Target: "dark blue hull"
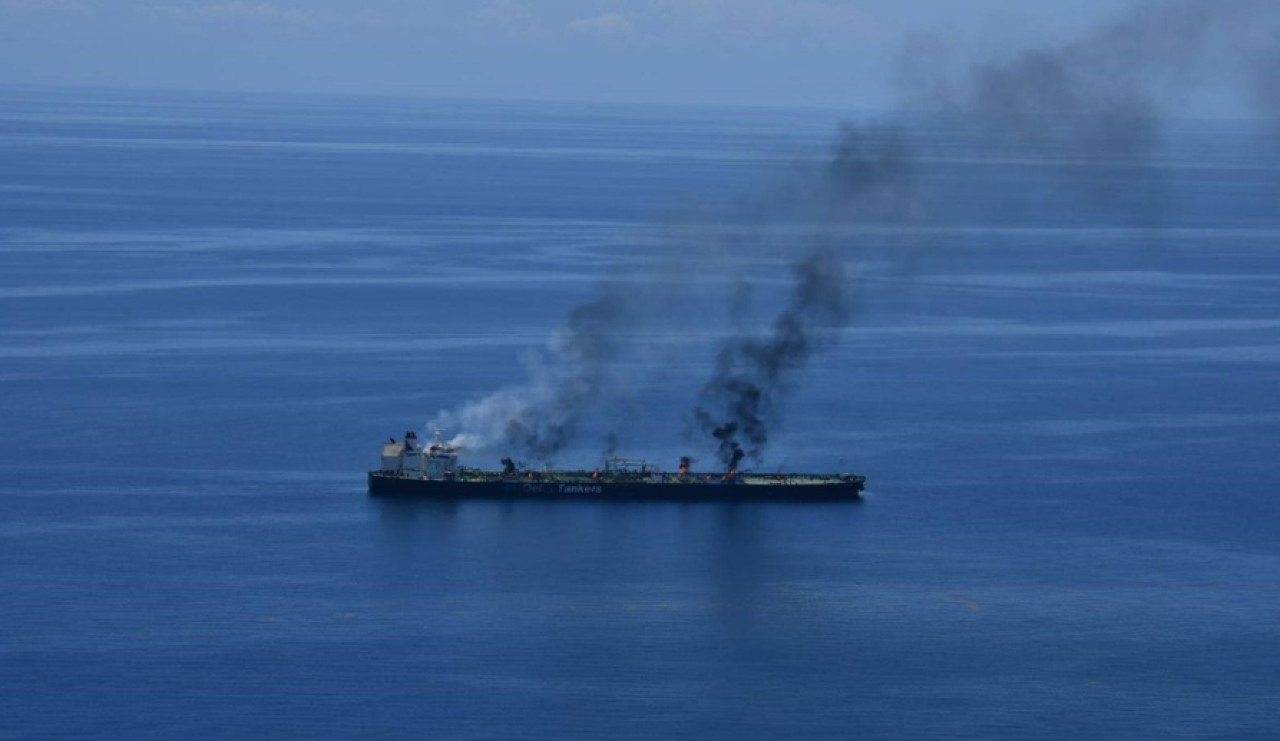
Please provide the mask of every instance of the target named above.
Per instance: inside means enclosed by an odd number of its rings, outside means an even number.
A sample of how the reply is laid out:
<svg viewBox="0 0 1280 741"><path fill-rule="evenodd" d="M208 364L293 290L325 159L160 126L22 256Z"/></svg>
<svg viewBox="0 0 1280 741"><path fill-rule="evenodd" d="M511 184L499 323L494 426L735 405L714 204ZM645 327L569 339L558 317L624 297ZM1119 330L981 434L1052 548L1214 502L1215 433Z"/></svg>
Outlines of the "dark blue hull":
<svg viewBox="0 0 1280 741"><path fill-rule="evenodd" d="M791 484L783 483L749 484L719 481L694 481L682 483L624 483L612 482L590 483L563 483L548 481L529 481L517 478L496 480L458 481L429 480L371 471L368 475L368 492L376 496L450 499L642 501L687 502L809 502L854 501L860 499L864 478L849 477L836 483L810 484Z"/></svg>

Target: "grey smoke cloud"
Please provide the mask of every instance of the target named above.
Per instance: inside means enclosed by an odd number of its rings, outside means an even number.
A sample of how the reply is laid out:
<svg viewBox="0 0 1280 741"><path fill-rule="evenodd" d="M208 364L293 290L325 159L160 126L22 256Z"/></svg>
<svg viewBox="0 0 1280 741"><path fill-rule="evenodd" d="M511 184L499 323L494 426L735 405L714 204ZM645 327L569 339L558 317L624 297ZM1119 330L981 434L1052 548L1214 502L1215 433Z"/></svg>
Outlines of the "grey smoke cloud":
<svg viewBox="0 0 1280 741"><path fill-rule="evenodd" d="M1280 123L1280 21L1276 21L1274 30L1271 35L1271 47L1252 52L1248 57L1248 64L1251 75L1250 85L1253 102L1262 115L1272 119L1275 123Z"/></svg>
<svg viewBox="0 0 1280 741"><path fill-rule="evenodd" d="M944 38L917 36L903 46L895 76L904 108L971 113L1005 134L1023 137L1027 142L1066 154L1129 155L1146 151L1157 140L1165 113L1161 101L1203 82L1198 75L1210 54L1236 56L1263 89L1275 81L1273 63L1280 50L1280 4L1262 0L1140 0L1114 19L1079 37L1030 48L985 50L982 59L966 62L954 60Z"/></svg>
<svg viewBox="0 0 1280 741"><path fill-rule="evenodd" d="M1185 104L1216 95L1245 92L1244 102L1256 115L1277 117L1276 62L1280 62L1280 4L1263 0L1139 0L1113 19L1076 38L1018 49L985 49L968 62L951 54L946 39L919 36L903 46L897 76L900 98L907 109L948 112L975 126L989 152L1040 161L1046 196L1109 223L1148 228L1160 226L1170 213L1172 184L1157 155L1164 141L1171 108L1192 116L1197 112ZM1011 212L994 203L988 207L996 216Z"/></svg>
<svg viewBox="0 0 1280 741"><path fill-rule="evenodd" d="M899 128L883 124L860 128L848 123L842 123L832 148L831 157L817 183L827 207L825 219L828 223L902 221L919 209L916 176L915 153L903 131Z"/></svg>

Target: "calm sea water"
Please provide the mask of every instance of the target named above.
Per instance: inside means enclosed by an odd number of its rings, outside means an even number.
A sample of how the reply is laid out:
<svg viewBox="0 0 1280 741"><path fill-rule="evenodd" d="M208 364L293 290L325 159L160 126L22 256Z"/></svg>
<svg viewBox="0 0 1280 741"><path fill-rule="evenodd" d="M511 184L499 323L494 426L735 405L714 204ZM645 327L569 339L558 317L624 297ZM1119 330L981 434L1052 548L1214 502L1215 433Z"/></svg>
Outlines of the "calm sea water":
<svg viewBox="0 0 1280 741"><path fill-rule="evenodd" d="M832 238L856 268L857 321L802 374L763 468L854 469L870 477L866 502L851 506L374 502L362 490L380 439L422 426L439 411L524 378L527 359L601 282L664 274L686 307L646 330L670 341L636 370L632 395L603 408L559 463L590 463L605 431L620 432L624 451L670 464L685 451L708 456L681 426L713 361L720 300L741 276L755 277L761 317L786 289L776 245L813 236L759 214L826 151L838 117L825 113L125 93L8 88L0 94L0 738L1004 738L1263 739L1280 735L1280 224L1277 149L1264 133L1237 124L1175 123L1155 162L1062 167L977 142L957 125L922 125L919 179L927 215L903 229L860 228Z"/></svg>

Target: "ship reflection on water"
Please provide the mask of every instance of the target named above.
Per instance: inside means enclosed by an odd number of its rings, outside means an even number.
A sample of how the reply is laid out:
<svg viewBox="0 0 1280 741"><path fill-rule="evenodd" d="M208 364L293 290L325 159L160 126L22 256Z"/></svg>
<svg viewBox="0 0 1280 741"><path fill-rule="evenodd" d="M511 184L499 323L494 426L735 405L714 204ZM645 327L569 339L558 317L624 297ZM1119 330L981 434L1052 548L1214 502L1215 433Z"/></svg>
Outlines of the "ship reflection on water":
<svg viewBox="0 0 1280 741"><path fill-rule="evenodd" d="M701 621L754 624L799 610L823 610L831 603L849 599L850 576L856 571L863 509L857 501L832 504L577 502L386 499L374 497L368 501L377 509L382 555L378 580L399 599L421 600L424 615L445 609L450 615L436 614L431 624L466 631L452 622L464 614L478 621L502 620L513 609L523 615L570 621L585 613L641 614L672 628L683 622L694 633L712 628ZM582 630L597 631L601 628L584 617Z"/></svg>

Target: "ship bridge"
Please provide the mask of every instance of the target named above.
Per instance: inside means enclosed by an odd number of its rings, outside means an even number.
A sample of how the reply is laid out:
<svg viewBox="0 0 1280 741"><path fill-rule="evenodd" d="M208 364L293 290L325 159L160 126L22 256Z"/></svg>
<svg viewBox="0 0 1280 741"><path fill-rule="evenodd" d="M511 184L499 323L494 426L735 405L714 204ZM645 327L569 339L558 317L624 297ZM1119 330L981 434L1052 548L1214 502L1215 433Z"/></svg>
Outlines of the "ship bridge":
<svg viewBox="0 0 1280 741"><path fill-rule="evenodd" d="M406 476L434 480L445 480L453 477L458 469L457 460L457 448L443 441L441 432L437 430L433 434L432 442L426 447L421 446L414 431L407 431L403 440L398 441L393 438L383 445L381 460L381 470L385 472L393 472Z"/></svg>

